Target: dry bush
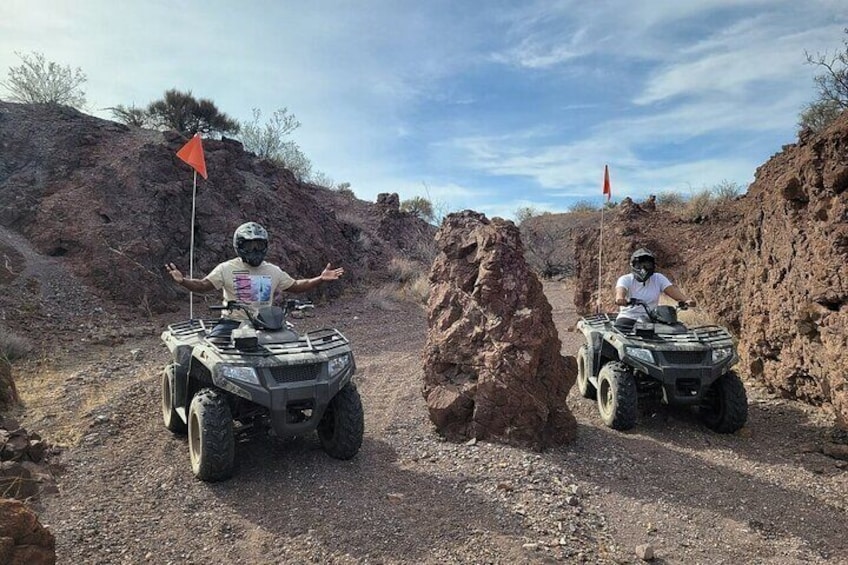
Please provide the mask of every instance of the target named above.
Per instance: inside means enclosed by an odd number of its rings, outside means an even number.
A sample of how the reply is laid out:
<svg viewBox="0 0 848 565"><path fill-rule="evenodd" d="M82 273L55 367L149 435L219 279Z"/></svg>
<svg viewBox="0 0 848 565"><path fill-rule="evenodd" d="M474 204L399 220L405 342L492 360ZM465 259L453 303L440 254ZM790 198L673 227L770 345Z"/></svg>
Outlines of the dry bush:
<svg viewBox="0 0 848 565"><path fill-rule="evenodd" d="M692 196L686 204L683 214L685 218L691 221L699 221L709 217L715 207L715 201L711 191L707 189L703 189Z"/></svg>
<svg viewBox="0 0 848 565"><path fill-rule="evenodd" d="M428 270L438 254L438 249L434 238L428 238L422 237L415 242L411 249L408 250L408 256L425 264Z"/></svg>
<svg viewBox="0 0 848 565"><path fill-rule="evenodd" d="M657 206L660 208L675 211L680 211L685 207L687 200L685 196L677 192L669 191L662 191L657 196Z"/></svg>
<svg viewBox="0 0 848 565"><path fill-rule="evenodd" d="M369 290L366 296L366 304L378 309L386 311L397 311L399 308L397 304L397 294L398 288L393 284L389 284L381 287Z"/></svg>
<svg viewBox="0 0 848 565"><path fill-rule="evenodd" d="M406 299L413 302L426 305L429 297L430 290L429 275L426 273L420 273L417 277L406 285L403 289L404 294Z"/></svg>
<svg viewBox="0 0 848 565"><path fill-rule="evenodd" d="M391 261L388 267L388 273L392 280L401 285L405 285L420 275L424 269L420 263L403 257L394 257Z"/></svg>
<svg viewBox="0 0 848 565"><path fill-rule="evenodd" d="M32 352L33 346L29 340L6 329L0 327L0 359L4 359L9 362L24 358Z"/></svg>
<svg viewBox="0 0 848 565"><path fill-rule="evenodd" d="M569 212L574 213L594 212L599 210L598 206L587 200L581 200L573 203L569 208Z"/></svg>
<svg viewBox="0 0 848 565"><path fill-rule="evenodd" d="M721 203L733 200L740 196L742 193L742 188L737 183L726 180L723 180L714 187L712 191L717 202Z"/></svg>

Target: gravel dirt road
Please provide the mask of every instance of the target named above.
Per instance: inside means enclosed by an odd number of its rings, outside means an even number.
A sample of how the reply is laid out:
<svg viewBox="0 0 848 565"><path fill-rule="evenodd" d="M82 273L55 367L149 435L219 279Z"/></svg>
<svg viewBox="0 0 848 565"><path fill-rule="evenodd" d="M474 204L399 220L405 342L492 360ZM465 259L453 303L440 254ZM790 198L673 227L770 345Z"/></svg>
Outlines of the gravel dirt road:
<svg viewBox="0 0 848 565"><path fill-rule="evenodd" d="M314 436L292 439L254 438L238 443L236 477L223 483L205 484L191 476L186 439L171 435L162 425L158 399L160 370L169 359L157 333L180 315L129 324L118 314L102 311L87 322L65 327L59 348L14 366L18 387L27 405L21 421L53 443L64 443L57 493L38 502L41 519L56 535L59 564L216 563L637 563L637 545L650 544L657 563L848 563L848 474L845 462L822 455L820 446L836 437L828 411L773 397L748 381L750 424L734 436L713 435L686 412L663 410L625 434L602 427L593 402L579 397L575 387L567 401L579 421L578 438L573 444L539 453L489 443L453 444L438 438L429 422L421 394L421 355L426 329L424 310L416 304L398 304L391 310L376 308L361 297L350 296L317 308L314 318L297 321L300 329L334 325L352 340L359 370L356 378L366 410L366 434L360 454L349 462L326 457ZM568 283L545 283L566 354L575 354L582 337L572 329L576 319Z"/></svg>

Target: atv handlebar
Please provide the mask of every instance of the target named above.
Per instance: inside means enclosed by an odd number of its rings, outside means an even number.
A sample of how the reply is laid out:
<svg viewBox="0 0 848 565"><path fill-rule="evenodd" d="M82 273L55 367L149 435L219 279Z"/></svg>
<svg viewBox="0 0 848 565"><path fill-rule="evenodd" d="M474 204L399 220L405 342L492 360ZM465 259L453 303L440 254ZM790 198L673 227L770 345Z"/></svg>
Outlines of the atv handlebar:
<svg viewBox="0 0 848 565"><path fill-rule="evenodd" d="M648 310L648 304L641 300L633 298L629 298L627 305L630 306L636 306L640 305L644 307L647 312ZM683 301L679 301L676 307L679 311L683 310L687 310L689 307L687 303Z"/></svg>

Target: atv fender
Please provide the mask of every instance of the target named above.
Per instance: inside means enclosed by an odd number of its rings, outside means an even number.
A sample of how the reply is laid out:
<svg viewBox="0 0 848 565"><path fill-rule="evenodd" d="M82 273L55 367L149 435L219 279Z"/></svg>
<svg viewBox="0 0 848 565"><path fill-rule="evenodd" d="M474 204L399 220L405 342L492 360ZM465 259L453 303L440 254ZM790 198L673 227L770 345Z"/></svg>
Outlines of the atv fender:
<svg viewBox="0 0 848 565"><path fill-rule="evenodd" d="M187 413L189 404L191 400L188 396L188 378L192 356L192 347L188 346L180 346L175 351L175 360L173 364L174 369L169 375L170 383L174 401L174 406L182 408L181 412L184 417Z"/></svg>

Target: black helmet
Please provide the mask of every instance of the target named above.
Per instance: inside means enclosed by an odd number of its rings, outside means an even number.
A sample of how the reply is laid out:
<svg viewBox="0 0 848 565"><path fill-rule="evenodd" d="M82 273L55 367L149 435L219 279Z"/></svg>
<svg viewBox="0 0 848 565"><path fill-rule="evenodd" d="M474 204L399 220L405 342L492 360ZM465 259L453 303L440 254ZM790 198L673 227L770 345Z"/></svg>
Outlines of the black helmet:
<svg viewBox="0 0 848 565"><path fill-rule="evenodd" d="M655 256L648 248L640 248L631 254L630 262L631 270L636 280L643 283L647 281L655 272Z"/></svg>
<svg viewBox="0 0 848 565"><path fill-rule="evenodd" d="M267 252L268 244L268 233L262 226L254 222L248 222L240 226L235 230L233 238L233 246L238 256L246 263L251 266L256 267L260 265L263 261Z"/></svg>

